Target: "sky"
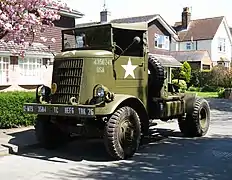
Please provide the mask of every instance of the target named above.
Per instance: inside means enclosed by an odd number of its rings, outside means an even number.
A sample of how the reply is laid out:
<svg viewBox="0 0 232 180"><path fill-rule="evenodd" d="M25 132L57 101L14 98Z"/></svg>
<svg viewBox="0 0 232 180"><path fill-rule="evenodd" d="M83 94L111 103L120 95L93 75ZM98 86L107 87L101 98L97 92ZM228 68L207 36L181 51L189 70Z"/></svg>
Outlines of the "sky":
<svg viewBox="0 0 232 180"><path fill-rule="evenodd" d="M232 26L232 0L222 0L218 1L214 0L170 0L113 0L105 0L107 9L111 12L111 19L122 18L127 17L147 15L154 14L159 14L172 26L175 22L181 20L181 13L184 7L191 7L192 13L192 19L212 17L219 16L225 16L227 21L230 26ZM100 12L103 8L104 0L66 0L67 4L71 6L71 8L79 11L86 15L82 18L77 20L76 23L82 23L94 21L100 21Z"/></svg>

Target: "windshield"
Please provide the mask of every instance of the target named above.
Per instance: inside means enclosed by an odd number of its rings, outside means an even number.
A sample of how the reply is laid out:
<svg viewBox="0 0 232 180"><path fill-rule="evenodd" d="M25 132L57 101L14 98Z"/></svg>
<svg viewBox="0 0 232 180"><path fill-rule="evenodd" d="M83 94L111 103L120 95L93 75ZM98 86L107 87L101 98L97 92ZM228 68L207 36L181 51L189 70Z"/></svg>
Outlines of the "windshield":
<svg viewBox="0 0 232 180"><path fill-rule="evenodd" d="M77 49L107 49L111 48L111 27L109 26L98 26L96 27L92 27L80 28L71 30L67 30L63 31L63 48L64 50Z"/></svg>

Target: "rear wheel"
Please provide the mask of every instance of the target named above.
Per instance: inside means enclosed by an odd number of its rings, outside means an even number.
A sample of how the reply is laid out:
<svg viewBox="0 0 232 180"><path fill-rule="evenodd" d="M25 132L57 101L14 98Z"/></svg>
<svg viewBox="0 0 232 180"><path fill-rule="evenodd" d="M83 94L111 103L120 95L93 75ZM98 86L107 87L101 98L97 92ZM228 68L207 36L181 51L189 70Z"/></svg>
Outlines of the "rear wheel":
<svg viewBox="0 0 232 180"><path fill-rule="evenodd" d="M63 132L60 128L55 125L57 124L52 123L50 120L51 117L49 116L42 116L38 115L36 120L35 131L36 137L38 141L42 146L43 147L47 149L52 149L56 148L65 142L67 142L69 138L69 136Z"/></svg>
<svg viewBox="0 0 232 180"><path fill-rule="evenodd" d="M210 120L210 108L208 103L205 99L201 98L197 98L194 104L193 111L185 116L187 117L178 119L179 127L181 131L185 136L192 137L197 137L204 136L207 132L209 128Z"/></svg>
<svg viewBox="0 0 232 180"><path fill-rule="evenodd" d="M106 148L109 154L115 159L126 159L132 157L137 150L139 146L141 137L141 126L140 119L138 115L135 110L130 107L125 106L119 109L112 115L106 125L105 129L104 140Z"/></svg>

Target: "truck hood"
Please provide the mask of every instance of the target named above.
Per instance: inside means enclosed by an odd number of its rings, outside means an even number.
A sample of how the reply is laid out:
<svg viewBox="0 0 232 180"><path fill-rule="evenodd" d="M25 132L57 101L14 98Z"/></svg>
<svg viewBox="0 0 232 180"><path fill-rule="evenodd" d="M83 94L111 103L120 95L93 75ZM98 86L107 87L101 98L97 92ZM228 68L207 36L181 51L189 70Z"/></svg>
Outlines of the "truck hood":
<svg viewBox="0 0 232 180"><path fill-rule="evenodd" d="M73 50L71 51L62 52L57 54L56 53L55 59L63 58L66 57L66 58L68 57L72 58L76 57L80 58L95 57L112 57L113 53L111 51L101 50Z"/></svg>

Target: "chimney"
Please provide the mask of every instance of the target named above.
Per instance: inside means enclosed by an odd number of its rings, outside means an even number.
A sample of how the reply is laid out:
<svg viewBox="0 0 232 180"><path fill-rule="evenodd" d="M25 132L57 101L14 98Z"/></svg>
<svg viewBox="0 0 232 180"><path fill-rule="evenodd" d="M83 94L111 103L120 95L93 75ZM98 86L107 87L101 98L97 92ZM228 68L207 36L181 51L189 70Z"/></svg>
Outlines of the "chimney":
<svg viewBox="0 0 232 180"><path fill-rule="evenodd" d="M104 0L103 11L100 12L100 22L102 23L106 23L110 21L110 13L111 12L107 11L106 4L106 0Z"/></svg>
<svg viewBox="0 0 232 180"><path fill-rule="evenodd" d="M102 23L106 23L110 21L110 12L105 9L104 10L100 12L100 22Z"/></svg>
<svg viewBox="0 0 232 180"><path fill-rule="evenodd" d="M189 7L185 7L183 8L182 17L182 27L186 29L187 29L189 23L191 19L191 15L190 8Z"/></svg>

